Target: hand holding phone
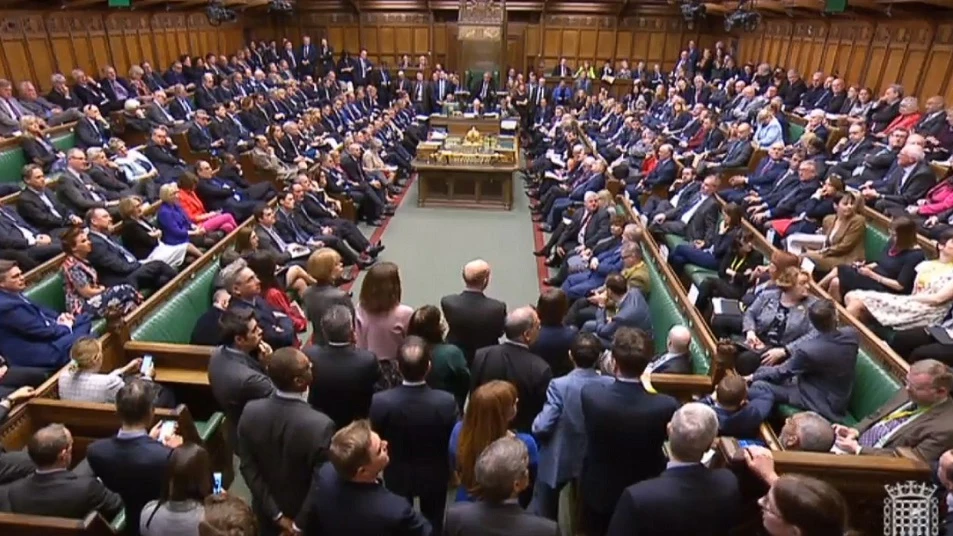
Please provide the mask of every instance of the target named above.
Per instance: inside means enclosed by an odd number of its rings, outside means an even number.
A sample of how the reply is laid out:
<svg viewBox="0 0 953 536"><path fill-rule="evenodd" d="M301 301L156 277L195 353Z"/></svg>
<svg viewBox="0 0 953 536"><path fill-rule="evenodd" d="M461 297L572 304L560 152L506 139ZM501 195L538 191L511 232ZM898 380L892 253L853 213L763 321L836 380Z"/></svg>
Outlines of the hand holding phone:
<svg viewBox="0 0 953 536"><path fill-rule="evenodd" d="M223 484L222 479L222 472L213 472L213 494L220 494L224 492Z"/></svg>
<svg viewBox="0 0 953 536"><path fill-rule="evenodd" d="M151 376L152 372L154 369L154 360L152 355L146 355L142 358L142 362L140 368L140 374L147 376Z"/></svg>
<svg viewBox="0 0 953 536"><path fill-rule="evenodd" d="M162 422L162 424L160 428L158 440L163 443L164 443L175 433L177 424L176 421L171 420L167 420Z"/></svg>

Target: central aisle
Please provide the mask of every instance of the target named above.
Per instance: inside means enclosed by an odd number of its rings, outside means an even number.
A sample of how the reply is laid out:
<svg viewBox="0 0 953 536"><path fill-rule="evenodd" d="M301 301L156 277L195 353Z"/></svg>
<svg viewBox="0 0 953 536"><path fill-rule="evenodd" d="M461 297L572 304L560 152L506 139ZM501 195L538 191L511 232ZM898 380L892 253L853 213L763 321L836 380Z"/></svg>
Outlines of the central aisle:
<svg viewBox="0 0 953 536"><path fill-rule="evenodd" d="M412 184L395 215L388 224L381 238L386 247L379 260L394 262L400 267L403 290L403 302L415 308L427 304L439 305L441 296L462 291L461 269L465 262L481 257L490 263L492 272L488 295L506 302L509 310L528 304L535 304L539 290L532 229L527 199L520 190L520 181L514 181L514 205L511 211L441 208L422 208L417 206L417 184ZM364 271L351 287L356 301Z"/></svg>

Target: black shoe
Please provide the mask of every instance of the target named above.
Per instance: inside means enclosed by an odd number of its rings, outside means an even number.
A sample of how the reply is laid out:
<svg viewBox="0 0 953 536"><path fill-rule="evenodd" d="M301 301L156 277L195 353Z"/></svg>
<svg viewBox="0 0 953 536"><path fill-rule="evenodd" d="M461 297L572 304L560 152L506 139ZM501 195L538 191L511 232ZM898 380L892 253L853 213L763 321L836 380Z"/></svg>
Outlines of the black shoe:
<svg viewBox="0 0 953 536"><path fill-rule="evenodd" d="M540 250L535 251L534 250L533 255L537 257L546 257L550 256L548 251L544 249L540 249Z"/></svg>
<svg viewBox="0 0 953 536"><path fill-rule="evenodd" d="M548 259L545 263L546 266L553 268L557 268L561 265L562 259L561 259L557 257L555 257Z"/></svg>
<svg viewBox="0 0 953 536"><path fill-rule="evenodd" d="M382 223L380 219L374 219L376 220L367 221L366 223L368 226L379 227L383 224Z"/></svg>
<svg viewBox="0 0 953 536"><path fill-rule="evenodd" d="M366 269L371 266L376 262L376 259L370 258L369 259L363 260L359 259L356 264L358 268L362 270Z"/></svg>
<svg viewBox="0 0 953 536"><path fill-rule="evenodd" d="M544 223L545 224L543 224L539 226L539 230L545 233L551 233L552 229L549 225Z"/></svg>
<svg viewBox="0 0 953 536"><path fill-rule="evenodd" d="M392 216L395 214L395 210L391 208L385 208L383 212L383 215L386 216Z"/></svg>
<svg viewBox="0 0 953 536"><path fill-rule="evenodd" d="M369 256L373 257L377 257L382 250L386 249L384 245L378 243L367 248L366 252Z"/></svg>

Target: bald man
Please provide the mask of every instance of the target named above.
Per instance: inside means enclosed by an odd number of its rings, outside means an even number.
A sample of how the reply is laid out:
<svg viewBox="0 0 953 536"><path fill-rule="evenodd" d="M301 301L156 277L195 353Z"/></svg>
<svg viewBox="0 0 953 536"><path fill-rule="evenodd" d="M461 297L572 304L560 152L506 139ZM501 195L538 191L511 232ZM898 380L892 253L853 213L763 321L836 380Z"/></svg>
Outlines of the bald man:
<svg viewBox="0 0 953 536"><path fill-rule="evenodd" d="M477 259L465 264L462 275L465 285L463 292L441 298L441 307L449 328L446 342L456 345L464 352L468 365L472 363L476 352L479 348L495 345L503 334L505 317L507 313L505 303L486 296L485 292L490 280L491 266L483 259Z"/></svg>
<svg viewBox="0 0 953 536"><path fill-rule="evenodd" d="M690 374L693 372L690 351L691 333L687 327L680 325L674 325L668 333L666 351L654 357L646 368L646 373Z"/></svg>

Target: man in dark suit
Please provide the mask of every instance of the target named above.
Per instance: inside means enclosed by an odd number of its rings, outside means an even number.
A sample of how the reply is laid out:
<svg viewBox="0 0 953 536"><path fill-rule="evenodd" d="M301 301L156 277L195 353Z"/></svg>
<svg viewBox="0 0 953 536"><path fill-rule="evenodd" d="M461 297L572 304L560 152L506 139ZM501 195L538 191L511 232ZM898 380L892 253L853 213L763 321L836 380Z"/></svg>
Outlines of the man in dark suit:
<svg viewBox="0 0 953 536"><path fill-rule="evenodd" d="M273 308L261 295L261 286L260 282L252 269L241 263L233 263L222 270L223 287L230 291L231 296L228 311L248 310L253 313L262 332L262 338L270 346L275 349L294 345L295 332L293 324L289 317Z"/></svg>
<svg viewBox="0 0 953 536"><path fill-rule="evenodd" d="M569 225L565 227L557 241L556 257L560 259L564 258L574 250L578 252L584 249L593 249L600 240L610 236L608 209L599 207L598 195L594 192L590 191L584 195L584 209L576 211L571 220ZM554 261L551 265L558 266L559 264Z"/></svg>
<svg viewBox="0 0 953 536"><path fill-rule="evenodd" d="M410 502L386 489L380 481L380 476L389 463L388 444L372 431L368 421L363 419L354 422L337 432L332 439L329 456L330 460L318 472L304 508L308 511L304 534L308 536L359 534L418 536L429 536L432 532L431 524L415 510Z"/></svg>
<svg viewBox="0 0 953 536"><path fill-rule="evenodd" d="M189 121L193 118L196 111L196 107L194 103L184 87L180 85L176 85L171 90L173 95L170 99L169 106L169 111L175 120L184 122Z"/></svg>
<svg viewBox="0 0 953 536"><path fill-rule="evenodd" d="M194 97L197 108L205 111L211 113L213 106L220 101L215 94L215 84L213 75L206 73L203 77L202 82L195 90Z"/></svg>
<svg viewBox="0 0 953 536"><path fill-rule="evenodd" d="M165 91L157 91L153 96L152 101L145 106L146 118L153 127L158 126L162 126L177 133L184 131L185 122L174 117L168 107L168 98Z"/></svg>
<svg viewBox="0 0 953 536"><path fill-rule="evenodd" d="M224 344L216 348L209 359L208 372L208 381L214 398L227 417L230 444L241 457L240 445L238 441L237 427L246 404L250 401L269 397L275 392L275 386L265 372L265 362L272 353L271 347L262 340L262 331L252 311L245 309L240 310L227 310L222 316L220 327L221 336Z"/></svg>
<svg viewBox="0 0 953 536"><path fill-rule="evenodd" d="M485 260L477 259L466 264L463 269L463 279L466 287L464 291L458 294L445 296L439 302L449 328L446 342L458 346L463 352L468 364L472 363L477 349L497 344L502 333L506 316L506 303L486 296L485 291L490 281L490 266Z"/></svg>
<svg viewBox="0 0 953 536"><path fill-rule="evenodd" d="M43 173L43 168L35 164L27 164L23 169L23 181L26 185L17 199L17 211L28 223L42 232L52 236L60 236L67 228L77 225L82 225L83 219L75 214L51 194L46 185L46 177Z"/></svg>
<svg viewBox="0 0 953 536"><path fill-rule="evenodd" d="M718 420L713 409L702 404L688 403L677 410L667 426L670 458L662 475L632 485L624 491L616 506L608 531L609 536L689 534L705 534L714 535L727 534L740 520L742 499L737 478L728 468L710 470L702 464L703 455L710 449L718 433Z"/></svg>
<svg viewBox="0 0 953 536"><path fill-rule="evenodd" d="M606 348L611 347L614 334L623 327L639 328L649 334L653 331L651 311L647 302L641 290L635 287L629 287L625 278L620 273L611 273L605 279L605 290L606 300L602 300L596 314L595 320L585 322L581 331L595 333Z"/></svg>
<svg viewBox="0 0 953 536"><path fill-rule="evenodd" d="M534 515L524 510L517 501L518 497L530 484L528 461L529 457L526 445L518 438L505 436L489 444L478 457L475 466L475 479L477 483L479 500L475 502L461 502L453 505L447 513L445 533L454 536L556 536L560 533L556 521Z"/></svg>
<svg viewBox="0 0 953 536"><path fill-rule="evenodd" d="M103 118L97 105L86 105L83 109L84 117L78 121L75 128L76 144L80 149L85 149L91 147L105 147L111 136L111 131L108 123Z"/></svg>
<svg viewBox="0 0 953 536"><path fill-rule="evenodd" d="M615 506L626 487L657 475L664 469L666 461L662 449L666 436L666 426L678 406L678 401L667 395L649 393L639 380L650 359L648 352L650 347L646 335L638 329L623 327L615 334L611 350L616 376L616 381L607 386L593 384L583 387L580 397L587 436L587 445L580 482L580 491L582 495L583 523L589 535L602 535L606 533Z"/></svg>
<svg viewBox="0 0 953 536"><path fill-rule="evenodd" d="M709 175L702 183L700 191L693 198L680 202L679 206L655 216L649 230L653 235L663 239L665 234L673 234L685 237L690 241L703 240L707 243L711 243L718 234L718 227L717 223L720 212L720 205L715 196L719 179L714 175ZM658 242L664 244L664 239Z"/></svg>
<svg viewBox="0 0 953 536"><path fill-rule="evenodd" d="M532 307L526 306L517 309L507 315L504 325L504 343L477 350L471 369L471 392L480 386L492 380L503 380L512 383L518 390L517 416L512 421L515 430L530 434L533 419L541 410L546 399L546 391L552 376L552 370L545 360L529 351L529 347L537 338L540 325L539 317Z"/></svg>
<svg viewBox="0 0 953 536"><path fill-rule="evenodd" d="M216 154L225 149L225 140L221 139L216 139L213 135L209 127L211 120L208 112L203 109L197 111L194 120L187 130L187 137L189 148L194 152ZM220 104L216 103L211 105L213 108Z"/></svg>
<svg viewBox="0 0 953 536"><path fill-rule="evenodd" d="M134 255L109 235L112 219L105 209L95 208L87 213L86 223L89 228L89 237L92 247L88 260L97 271L102 284L107 285L129 284L140 290L147 289L157 290L164 286L176 276L176 271L163 261L140 262Z"/></svg>
<svg viewBox="0 0 953 536"><path fill-rule="evenodd" d="M340 429L354 421L368 416L377 382L381 379L380 368L373 353L355 347L354 317L351 307L341 304L336 304L328 308L315 328L320 330L326 343L320 346L314 345L305 347L304 352L312 361L314 368L321 372L314 376L309 394L309 403L318 410L328 415Z"/></svg>
<svg viewBox="0 0 953 536"><path fill-rule="evenodd" d="M186 162L178 155L178 148L174 145L169 137L169 131L164 127L155 127L152 132L149 140L142 152L155 167L159 174L157 183L162 184L175 181L187 171Z"/></svg>
<svg viewBox="0 0 953 536"><path fill-rule="evenodd" d="M809 320L818 333L816 337L800 345L784 363L774 366L762 366L749 378L753 383L750 390L764 389L773 393L776 404L788 404L809 411L813 411L834 422L843 422L846 415L851 395L858 349L858 339L856 331L851 327L838 328L836 310L833 303L827 300L818 300L809 309Z"/></svg>
<svg viewBox="0 0 953 536"><path fill-rule="evenodd" d="M371 404L369 418L372 426L388 444L391 461L383 473L387 489L411 501L419 496L421 513L430 521L434 528L433 535L440 536L447 495L447 483L450 477L450 466L447 446L458 415L456 400L451 393L426 386L426 377L431 369L430 349L424 339L410 335L404 342L398 351L398 365L403 378L402 385L375 394Z"/></svg>
<svg viewBox="0 0 953 536"><path fill-rule="evenodd" d="M666 352L655 356L646 368L646 373L689 374L693 372L690 350L691 338L691 333L685 326L675 325L668 331Z"/></svg>
<svg viewBox="0 0 953 536"><path fill-rule="evenodd" d="M36 473L8 485L0 499L0 510L17 514L46 516L79 519L85 518L90 512L97 512L105 518L111 520L123 510L123 504L119 495L110 491L94 475L81 471L71 471L73 443L72 433L61 424L50 424L35 432L27 445L27 452L37 468Z"/></svg>
<svg viewBox="0 0 953 536"><path fill-rule="evenodd" d="M108 489L119 494L125 506L126 512L125 534L138 536L140 513L147 502L159 498L167 478L166 472L173 450L182 444L182 437L174 434L165 437L159 436L159 424L154 426L153 388L151 381L134 380L121 388L116 395L116 411L122 425L116 436L95 441L87 448L87 460L92 470Z"/></svg>
<svg viewBox="0 0 953 536"><path fill-rule="evenodd" d="M380 181L367 177L363 169L361 161L361 148L359 144L353 143L347 147L347 153L341 155L341 166L347 176L348 181L355 185L356 189L364 194L364 201L360 206L367 224L379 227L381 215L389 216L394 214L395 207L387 203L384 187Z"/></svg>
<svg viewBox="0 0 953 536"><path fill-rule="evenodd" d="M219 334L219 324L224 313L228 309L228 305L230 301L230 293L225 289L217 289L213 295L211 307L204 313L199 318L193 328L189 344L195 345L216 346L223 344Z"/></svg>
<svg viewBox="0 0 953 536"><path fill-rule="evenodd" d="M925 109L921 117L913 127L913 131L918 134L928 137L936 137L944 128L947 124L946 119L945 103L943 97L937 96L928 98L925 104Z"/></svg>
<svg viewBox="0 0 953 536"><path fill-rule="evenodd" d="M652 191L654 188L662 186L670 186L676 179L678 172L678 168L673 157L674 149L671 144L665 144L658 148L658 163L652 171L638 182L629 185L625 188L633 199L638 199L642 193Z"/></svg>
<svg viewBox="0 0 953 536"><path fill-rule="evenodd" d="M315 74L315 68L318 62L318 50L311 42L310 36L303 36L301 49L298 55L298 69L299 77L312 76Z"/></svg>
<svg viewBox="0 0 953 536"><path fill-rule="evenodd" d="M71 210L75 213L85 215L93 208L102 208L115 214L118 213L118 194L107 190L93 181L87 172L89 167L86 155L81 149L74 148L67 151L67 168L58 181L56 192L59 199Z"/></svg>
<svg viewBox="0 0 953 536"><path fill-rule="evenodd" d="M312 476L327 460L328 450L334 431L334 424L328 416L310 407L307 402L307 392L311 385L314 371L308 357L294 348L284 348L273 352L268 367L268 373L276 390L270 397L251 401L246 404L237 427L241 456L241 472L252 494L254 508L263 534L274 535L290 532L294 526L306 531L307 513L301 509L312 486Z"/></svg>
<svg viewBox="0 0 953 536"><path fill-rule="evenodd" d="M904 208L911 205L915 205L936 183L936 176L929 164L925 162L925 153L921 147L914 145L908 145L901 150L897 157L896 165L884 178L882 185L867 188L861 191L868 202L873 202L876 210L883 212L893 207Z"/></svg>
<svg viewBox="0 0 953 536"><path fill-rule="evenodd" d="M779 141L773 144L768 150L768 154L757 165L754 173L746 176L738 175L731 177L727 181L731 188L719 190L719 194L726 203L731 202L742 204L745 196L753 193L764 194L775 184L788 168L784 158L785 143ZM681 196L680 199L688 199Z"/></svg>
<svg viewBox="0 0 953 536"><path fill-rule="evenodd" d="M746 123L740 123L736 129L736 138L725 143L723 149L709 154L701 164L700 174L706 175L712 173L719 173L725 169L744 168L748 166L753 150L751 142L751 127Z"/></svg>
<svg viewBox="0 0 953 536"><path fill-rule="evenodd" d="M835 146L828 164L827 177L837 175L845 179L851 177L854 170L863 164L865 156L875 149L873 142L866 134L866 127L861 123L855 123L849 127L847 136L841 139Z"/></svg>
<svg viewBox="0 0 953 536"><path fill-rule="evenodd" d="M61 254L62 250L59 238L42 233L24 220L12 206L0 206L0 248L10 251L15 251L28 257L33 263L38 264L45 262Z"/></svg>
<svg viewBox="0 0 953 536"><path fill-rule="evenodd" d="M473 83L470 89L470 95L472 99L478 99L485 104L487 109L493 109L496 102L496 91L495 84L492 73L488 71L483 73L483 77Z"/></svg>
<svg viewBox="0 0 953 536"><path fill-rule="evenodd" d="M897 166L897 157L901 149L905 146L909 133L904 129L894 129L887 140L886 147L874 148L867 153L858 167L854 169L845 182L850 187L861 188L868 183L878 185L883 181L886 174Z"/></svg>

